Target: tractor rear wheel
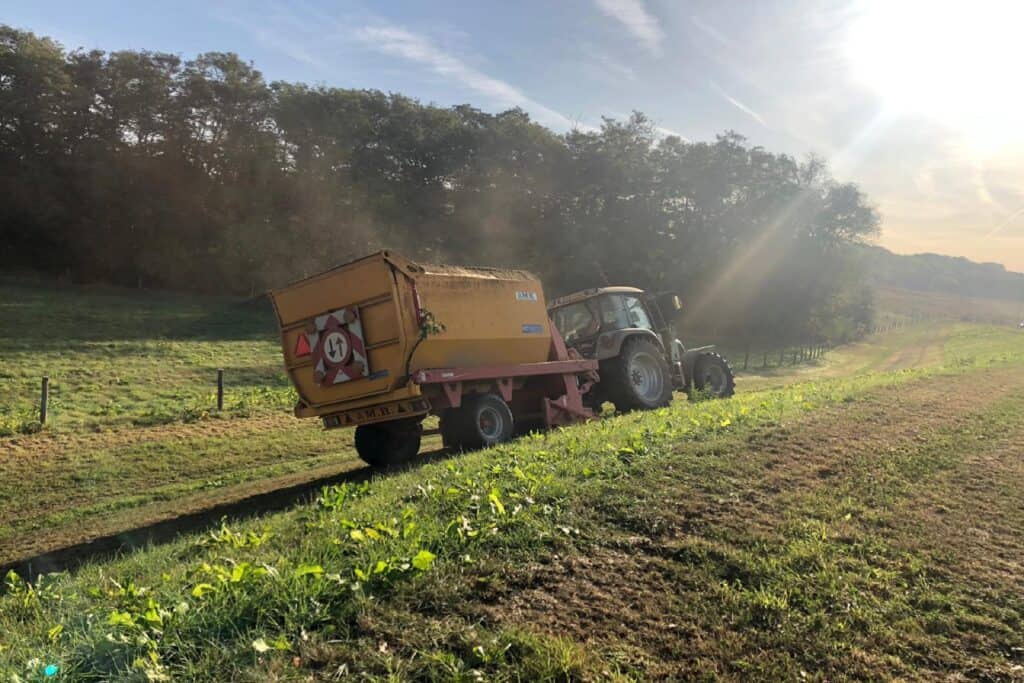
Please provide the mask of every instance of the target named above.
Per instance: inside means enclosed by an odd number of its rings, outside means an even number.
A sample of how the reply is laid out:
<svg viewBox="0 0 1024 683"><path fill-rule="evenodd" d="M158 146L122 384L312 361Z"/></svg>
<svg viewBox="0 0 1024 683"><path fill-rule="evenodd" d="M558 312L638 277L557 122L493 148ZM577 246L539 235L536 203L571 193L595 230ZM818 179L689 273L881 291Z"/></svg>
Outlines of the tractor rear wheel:
<svg viewBox="0 0 1024 683"><path fill-rule="evenodd" d="M360 458L374 468L386 468L398 466L413 459L419 452L421 441L422 426L418 419L411 419L356 426L355 435L355 447Z"/></svg>
<svg viewBox="0 0 1024 683"><path fill-rule="evenodd" d="M734 394L735 382L733 370L725 358L715 352L704 352L697 358L694 369L693 385L697 391L713 398L728 398Z"/></svg>
<svg viewBox="0 0 1024 683"><path fill-rule="evenodd" d="M621 413L636 409L653 409L667 406L672 400L671 371L661 349L651 341L642 337L634 337L624 342L618 356L605 362L600 371L602 394L610 399Z"/></svg>
<svg viewBox="0 0 1024 683"><path fill-rule="evenodd" d="M494 394L476 394L464 397L462 404L459 408L450 408L444 414L441 425L442 437L446 447L462 450L469 450L490 447L507 440L513 436L515 425L511 410L506 402L500 397Z"/></svg>

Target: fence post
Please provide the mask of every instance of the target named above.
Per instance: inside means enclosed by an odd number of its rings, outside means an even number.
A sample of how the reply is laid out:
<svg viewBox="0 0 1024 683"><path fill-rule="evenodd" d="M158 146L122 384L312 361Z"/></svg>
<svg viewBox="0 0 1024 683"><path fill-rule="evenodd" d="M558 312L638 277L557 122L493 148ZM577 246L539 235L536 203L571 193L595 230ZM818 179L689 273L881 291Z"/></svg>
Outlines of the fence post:
<svg viewBox="0 0 1024 683"><path fill-rule="evenodd" d="M748 369L749 357L750 353L748 348L745 352L743 366L743 370L747 370Z"/></svg>
<svg viewBox="0 0 1024 683"><path fill-rule="evenodd" d="M217 369L217 411L223 411L224 395L224 369Z"/></svg>
<svg viewBox="0 0 1024 683"><path fill-rule="evenodd" d="M43 376L41 384L41 394L39 420L41 425L45 425L47 421L48 412L49 376Z"/></svg>

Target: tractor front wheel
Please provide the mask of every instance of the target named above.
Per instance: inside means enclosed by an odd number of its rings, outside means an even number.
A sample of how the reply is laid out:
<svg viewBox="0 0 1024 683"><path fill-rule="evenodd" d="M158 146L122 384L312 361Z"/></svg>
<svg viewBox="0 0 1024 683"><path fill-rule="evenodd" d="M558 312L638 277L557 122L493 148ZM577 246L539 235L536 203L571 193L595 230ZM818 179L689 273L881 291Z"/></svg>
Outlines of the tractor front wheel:
<svg viewBox="0 0 1024 683"><path fill-rule="evenodd" d="M360 458L372 467L383 468L395 467L411 460L418 454L421 443L422 426L418 419L401 420L357 426L355 432L355 447Z"/></svg>
<svg viewBox="0 0 1024 683"><path fill-rule="evenodd" d="M735 382L733 370L726 359L717 353L709 352L704 352L697 358L694 368L693 385L697 392L713 398L727 398L733 396L735 389Z"/></svg>

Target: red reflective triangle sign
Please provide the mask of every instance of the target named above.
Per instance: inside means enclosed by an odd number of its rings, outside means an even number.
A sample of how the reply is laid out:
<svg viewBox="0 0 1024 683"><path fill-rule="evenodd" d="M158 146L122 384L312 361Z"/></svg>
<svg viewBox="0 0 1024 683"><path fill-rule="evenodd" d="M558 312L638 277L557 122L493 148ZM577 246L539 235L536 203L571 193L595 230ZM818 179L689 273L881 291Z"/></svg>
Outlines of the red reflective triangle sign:
<svg viewBox="0 0 1024 683"><path fill-rule="evenodd" d="M300 333L297 339L295 350L295 356L298 357L306 356L311 354L311 349L306 334Z"/></svg>

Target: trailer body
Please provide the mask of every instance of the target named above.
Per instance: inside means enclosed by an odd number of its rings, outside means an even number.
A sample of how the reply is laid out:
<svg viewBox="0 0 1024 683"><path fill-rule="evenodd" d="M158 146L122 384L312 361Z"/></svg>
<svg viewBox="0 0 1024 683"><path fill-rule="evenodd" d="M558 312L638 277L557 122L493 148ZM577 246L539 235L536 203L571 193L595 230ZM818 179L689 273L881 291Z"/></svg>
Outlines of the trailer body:
<svg viewBox="0 0 1024 683"><path fill-rule="evenodd" d="M408 433L427 415L438 414L446 441L459 441L457 431L466 432L466 418L457 412L470 410L465 396L490 395L503 401L515 421L548 426L586 419L592 415L582 402L582 395L596 379L597 363L569 352L549 321L541 283L534 275L518 270L420 264L385 250L271 292L279 324L286 370L300 397L294 413L299 417L320 417L327 428L395 423ZM445 430L447 425L463 424L463 428Z"/></svg>

